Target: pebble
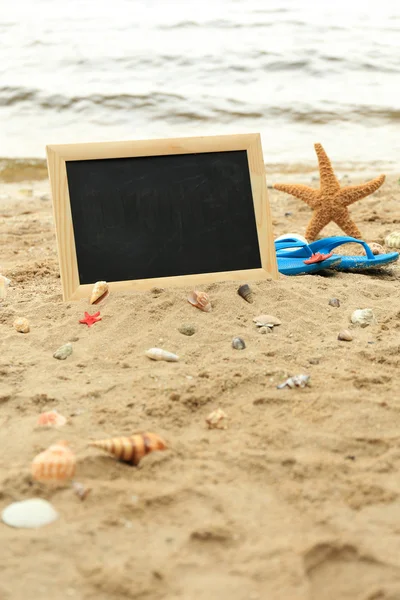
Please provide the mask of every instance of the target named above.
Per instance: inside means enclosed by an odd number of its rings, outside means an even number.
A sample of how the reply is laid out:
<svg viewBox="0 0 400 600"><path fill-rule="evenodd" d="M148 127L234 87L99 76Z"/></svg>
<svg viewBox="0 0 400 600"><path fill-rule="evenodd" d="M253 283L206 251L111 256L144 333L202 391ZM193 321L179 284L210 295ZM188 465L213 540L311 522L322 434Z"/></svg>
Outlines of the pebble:
<svg viewBox="0 0 400 600"><path fill-rule="evenodd" d="M57 512L49 502L40 498L33 498L26 500L12 503L3 510L1 516L4 523L10 526L20 528L37 528L54 522L59 516Z"/></svg>
<svg viewBox="0 0 400 600"><path fill-rule="evenodd" d="M30 325L28 319L21 317L19 318L18 318L14 321L13 325L16 330L17 331L21 333L28 333L30 330Z"/></svg>
<svg viewBox="0 0 400 600"><path fill-rule="evenodd" d="M368 309L358 309L353 312L351 316L351 321L353 324L357 324L364 328L376 322L376 320L372 309L366 308Z"/></svg>
<svg viewBox="0 0 400 600"><path fill-rule="evenodd" d="M246 345L243 339L239 337L235 337L232 341L232 347L235 349L240 350L245 349Z"/></svg>
<svg viewBox="0 0 400 600"><path fill-rule="evenodd" d="M339 299L335 298L331 298L328 304L333 307L340 307L340 303Z"/></svg>
<svg viewBox="0 0 400 600"><path fill-rule="evenodd" d="M73 350L71 342L66 344L57 349L53 355L53 357L60 360L64 360L69 356L71 355Z"/></svg>
<svg viewBox="0 0 400 600"><path fill-rule="evenodd" d="M339 332L338 336L338 340L343 341L352 341L353 339L353 337L350 331L348 330L343 330Z"/></svg>
<svg viewBox="0 0 400 600"><path fill-rule="evenodd" d="M193 325L189 324L182 324L178 329L179 332L184 335L188 336L192 336L196 332L196 328Z"/></svg>

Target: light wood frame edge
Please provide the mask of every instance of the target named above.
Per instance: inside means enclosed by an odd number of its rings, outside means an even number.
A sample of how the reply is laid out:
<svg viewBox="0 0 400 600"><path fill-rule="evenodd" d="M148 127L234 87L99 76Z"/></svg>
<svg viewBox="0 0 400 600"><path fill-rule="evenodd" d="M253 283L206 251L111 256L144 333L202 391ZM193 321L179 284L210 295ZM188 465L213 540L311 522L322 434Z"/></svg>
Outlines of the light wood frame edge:
<svg viewBox="0 0 400 600"><path fill-rule="evenodd" d="M241 134L233 135L113 142L58 145L50 145L46 147L48 169L53 201L53 211L55 222L61 281L64 301L77 300L88 296L93 285L80 285L66 169L66 161L145 156L149 156L246 150L248 160L262 268L242 271L223 272L116 282L109 282L110 290L145 290L155 286L185 286L218 281L237 280L278 279L278 272L273 241L272 220L268 197L260 134Z"/></svg>

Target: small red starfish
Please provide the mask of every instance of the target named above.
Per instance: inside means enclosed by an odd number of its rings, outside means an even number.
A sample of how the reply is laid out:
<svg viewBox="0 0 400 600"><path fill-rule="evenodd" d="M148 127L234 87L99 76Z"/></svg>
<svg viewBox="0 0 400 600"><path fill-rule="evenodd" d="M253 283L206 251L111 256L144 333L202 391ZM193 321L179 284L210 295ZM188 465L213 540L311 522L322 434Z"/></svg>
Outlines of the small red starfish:
<svg viewBox="0 0 400 600"><path fill-rule="evenodd" d="M304 261L303 260L304 264L312 264L321 262L332 256L332 253L326 254L322 254L318 252L316 254L312 254L312 256L308 259Z"/></svg>
<svg viewBox="0 0 400 600"><path fill-rule="evenodd" d="M101 316L99 319L100 311L96 312L95 314L91 315L85 311L85 318L79 321L79 323L86 324L87 324L89 328L91 326L95 323L101 320Z"/></svg>

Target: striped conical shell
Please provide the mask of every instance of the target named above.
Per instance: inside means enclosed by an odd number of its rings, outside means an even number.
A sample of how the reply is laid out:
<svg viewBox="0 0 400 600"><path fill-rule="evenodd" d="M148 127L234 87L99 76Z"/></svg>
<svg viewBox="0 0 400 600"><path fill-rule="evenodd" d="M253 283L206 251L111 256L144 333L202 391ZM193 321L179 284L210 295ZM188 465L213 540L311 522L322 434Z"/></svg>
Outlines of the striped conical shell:
<svg viewBox="0 0 400 600"><path fill-rule="evenodd" d="M91 296L90 299L90 304L96 304L98 303L108 295L109 291L109 287L106 281L100 281L96 282L92 290Z"/></svg>
<svg viewBox="0 0 400 600"><path fill-rule="evenodd" d="M71 479L75 475L76 461L75 456L68 446L68 442L62 441L52 445L46 450L35 457L32 463L32 475L35 480L50 483L57 483Z"/></svg>
<svg viewBox="0 0 400 600"><path fill-rule="evenodd" d="M238 294L245 300L249 303L253 303L254 299L252 290L248 284L242 284L238 289Z"/></svg>
<svg viewBox="0 0 400 600"><path fill-rule="evenodd" d="M144 456L155 450L163 450L167 447L165 441L160 437L153 433L146 432L127 437L121 437L95 441L89 443L90 446L99 448L111 454L121 461L132 464L136 466Z"/></svg>

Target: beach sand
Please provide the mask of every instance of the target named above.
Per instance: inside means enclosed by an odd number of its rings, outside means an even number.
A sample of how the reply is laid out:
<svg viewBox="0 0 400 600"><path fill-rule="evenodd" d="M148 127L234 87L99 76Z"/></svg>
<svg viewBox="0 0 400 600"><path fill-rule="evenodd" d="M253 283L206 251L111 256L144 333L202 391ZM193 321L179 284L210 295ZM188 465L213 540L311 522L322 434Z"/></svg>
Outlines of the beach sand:
<svg viewBox="0 0 400 600"><path fill-rule="evenodd" d="M37 530L14 529L0 523L0 600L129 599L152 600L282 600L391 600L400 599L400 399L400 266L368 274L328 273L251 283L256 300L250 305L237 295L237 281L202 286L211 297L213 312L204 314L185 301L189 288L114 294L96 308L85 301L62 303L49 184L46 179L19 181L13 176L0 186L1 272L13 282L0 306L0 510L14 501L37 497L49 499L61 516L56 523ZM399 183L393 174L379 191L351 207L351 212L367 240L382 243L387 233L400 229ZM32 481L29 467L34 456L61 438L67 440L77 456L77 481L92 489L82 502L69 487L53 488ZM167 439L168 451L149 454L137 468L123 464L86 444L90 440L129 434L136 431L152 431ZM275 236L291 231L304 234L311 211L302 201L269 189ZM38 414L55 408L69 419L60 430L36 428ZM267 183L294 181L318 185L311 172L268 173ZM373 308L378 324L361 329L350 324L350 314L357 308ZM204 418L218 406L229 415L228 430L208 430ZM179 363L151 362L143 353L155 345L180 355ZM252 317L264 313L278 316L283 325L262 336ZM311 386L304 389L276 389L286 377L302 373L310 375ZM102 321L90 328L78 323L85 311L101 310ZM53 359L53 352L65 342L73 343L73 354L63 362ZM21 335L12 328L17 316L29 318L32 331ZM182 323L194 324L197 332L190 338L177 331ZM243 336L247 346L242 352L230 347L233 336ZM352 330L355 340L349 343L336 340L339 330ZM341 300L339 309L327 304L332 296ZM355 183L368 178L350 175L346 180ZM333 224L323 234L340 234Z"/></svg>

